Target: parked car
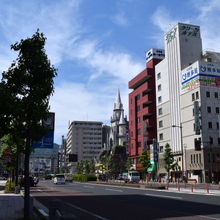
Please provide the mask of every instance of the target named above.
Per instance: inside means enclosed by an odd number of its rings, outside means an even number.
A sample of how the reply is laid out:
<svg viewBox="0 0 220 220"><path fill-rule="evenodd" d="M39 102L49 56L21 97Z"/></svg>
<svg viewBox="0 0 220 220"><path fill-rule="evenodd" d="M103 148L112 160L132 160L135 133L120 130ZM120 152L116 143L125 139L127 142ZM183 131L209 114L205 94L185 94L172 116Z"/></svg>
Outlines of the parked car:
<svg viewBox="0 0 220 220"><path fill-rule="evenodd" d="M6 180L8 179L4 176L0 176L0 180Z"/></svg>
<svg viewBox="0 0 220 220"><path fill-rule="evenodd" d="M54 184L65 184L65 178L64 174L56 174L53 180Z"/></svg>
<svg viewBox="0 0 220 220"><path fill-rule="evenodd" d="M34 182L34 178L31 176L29 176L30 187L31 186L32 187L36 186ZM21 187L24 187L24 183L25 179L24 181L24 176L20 177L19 179Z"/></svg>
<svg viewBox="0 0 220 220"><path fill-rule="evenodd" d="M52 174L47 174L45 177L46 180L52 180L52 178L56 175Z"/></svg>

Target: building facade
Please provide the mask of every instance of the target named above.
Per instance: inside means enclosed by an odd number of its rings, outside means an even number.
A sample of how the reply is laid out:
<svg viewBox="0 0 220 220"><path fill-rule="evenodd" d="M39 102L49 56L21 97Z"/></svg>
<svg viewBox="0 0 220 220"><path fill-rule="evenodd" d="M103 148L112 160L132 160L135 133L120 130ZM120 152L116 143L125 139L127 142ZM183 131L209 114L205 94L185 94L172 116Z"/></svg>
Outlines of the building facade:
<svg viewBox="0 0 220 220"><path fill-rule="evenodd" d="M213 52L203 52L199 26L179 23L165 34L165 59L156 66L156 86L161 89L157 91L157 115L158 135L157 135L159 154L159 173L161 176L165 175L163 156L166 143L170 144L175 158L176 168L172 173L173 181L183 176L195 179L199 182L206 182L219 181L220 175L220 147L219 124L219 107L220 88L219 84L220 72L220 54Z"/></svg>
<svg viewBox="0 0 220 220"><path fill-rule="evenodd" d="M164 50L158 49L150 49L146 54L146 68L129 82L129 89L133 90L129 95L129 154L132 159L132 162L135 169L140 170L140 164L138 164L138 159L143 149L150 149L150 147L156 139L157 137L156 109L156 99L155 76L155 65L159 63L163 59L165 55Z"/></svg>
<svg viewBox="0 0 220 220"><path fill-rule="evenodd" d="M66 143L67 153L67 155L73 154L77 155L78 161L78 162L82 160L93 160L98 161L99 156L101 151L102 151L102 122L88 121L73 121L70 125L68 131ZM70 173L75 173L76 171L76 166L77 162L70 162L66 164Z"/></svg>
<svg viewBox="0 0 220 220"><path fill-rule="evenodd" d="M123 106L120 95L120 91L118 90L115 103L114 104L113 114L111 117L111 123L109 137L109 149L112 149L112 147L119 146L125 146L127 149L128 139L128 123L127 119L124 115L124 111Z"/></svg>

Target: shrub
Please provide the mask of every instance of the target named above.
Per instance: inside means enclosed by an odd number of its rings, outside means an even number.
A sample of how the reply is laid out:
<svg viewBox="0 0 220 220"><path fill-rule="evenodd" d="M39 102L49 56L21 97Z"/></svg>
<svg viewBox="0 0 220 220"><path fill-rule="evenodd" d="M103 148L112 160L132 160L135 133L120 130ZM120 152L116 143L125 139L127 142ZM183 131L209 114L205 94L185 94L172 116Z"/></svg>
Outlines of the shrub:
<svg viewBox="0 0 220 220"><path fill-rule="evenodd" d="M15 183L9 180L7 180L5 187L5 193L8 193L16 191L15 190Z"/></svg>
<svg viewBox="0 0 220 220"><path fill-rule="evenodd" d="M87 174L89 175L85 174L77 174L73 175L73 180L76 181L85 182L92 181L96 181L97 177L95 175Z"/></svg>

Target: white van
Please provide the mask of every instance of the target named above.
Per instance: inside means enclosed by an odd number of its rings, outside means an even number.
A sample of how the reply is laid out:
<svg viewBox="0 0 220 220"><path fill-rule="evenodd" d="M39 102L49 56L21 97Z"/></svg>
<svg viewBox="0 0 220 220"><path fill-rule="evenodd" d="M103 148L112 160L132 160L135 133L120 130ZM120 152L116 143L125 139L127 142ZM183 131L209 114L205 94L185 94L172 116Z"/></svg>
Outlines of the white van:
<svg viewBox="0 0 220 220"><path fill-rule="evenodd" d="M126 173L124 173L122 174L123 178L126 184L128 182L134 183L138 183L140 180L140 173L136 171L130 171Z"/></svg>
<svg viewBox="0 0 220 220"><path fill-rule="evenodd" d="M65 178L64 174L56 174L53 180L54 184L65 184Z"/></svg>

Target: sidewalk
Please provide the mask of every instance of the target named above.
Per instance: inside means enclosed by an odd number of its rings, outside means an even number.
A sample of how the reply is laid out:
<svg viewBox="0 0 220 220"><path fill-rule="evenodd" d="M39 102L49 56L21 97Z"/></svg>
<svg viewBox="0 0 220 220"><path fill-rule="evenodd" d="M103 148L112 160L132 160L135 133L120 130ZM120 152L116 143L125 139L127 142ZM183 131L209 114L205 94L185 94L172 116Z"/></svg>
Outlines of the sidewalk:
<svg viewBox="0 0 220 220"><path fill-rule="evenodd" d="M23 206L24 202L23 197L21 194L8 193L4 193L4 186L6 182L1 180L0 183L0 205L1 209L0 214L0 220L15 220L23 217Z"/></svg>

